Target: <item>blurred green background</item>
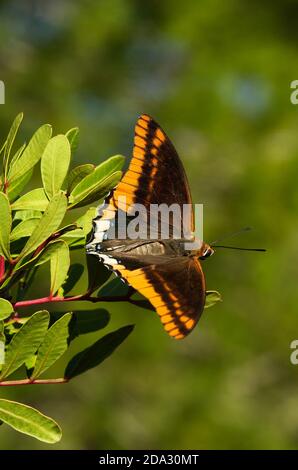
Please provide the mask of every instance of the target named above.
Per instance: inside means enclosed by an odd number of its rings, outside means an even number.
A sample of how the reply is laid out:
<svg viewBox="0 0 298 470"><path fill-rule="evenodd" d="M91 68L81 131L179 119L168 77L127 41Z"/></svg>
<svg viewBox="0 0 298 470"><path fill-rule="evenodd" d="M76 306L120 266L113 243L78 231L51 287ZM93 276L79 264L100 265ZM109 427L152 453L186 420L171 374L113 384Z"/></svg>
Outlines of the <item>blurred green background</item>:
<svg viewBox="0 0 298 470"><path fill-rule="evenodd" d="M155 314L123 304L107 305L113 319L105 332L131 322L136 324L135 331L114 355L101 366L67 385L1 389L1 396L32 404L59 421L65 433L57 449L165 449L298 448L298 367L290 363L290 342L298 337L297 298L298 250L297 244L298 178L298 144L297 139L298 107L290 103L290 82L297 79L298 5L294 0L239 2L235 0L165 1L94 0L37 2L0 1L0 78L6 84L6 104L0 107L0 134L4 137L13 118L20 111L26 112L22 136L28 138L37 127L46 122L53 124L56 133L77 125L81 128L81 139L75 162L99 162L116 153L131 154L134 124L138 113L147 112L160 122L174 142L186 168L195 202L204 203L204 237L207 242L248 225L256 229L230 242L243 246L266 246L267 254L220 250L203 264L209 289L219 289L225 301L206 311L194 332L182 342L175 342L166 336ZM42 449L48 446L1 425L0 449ZM79 341L72 350L80 349L101 336L99 331ZM31 296L37 296L48 286L45 272Z"/></svg>

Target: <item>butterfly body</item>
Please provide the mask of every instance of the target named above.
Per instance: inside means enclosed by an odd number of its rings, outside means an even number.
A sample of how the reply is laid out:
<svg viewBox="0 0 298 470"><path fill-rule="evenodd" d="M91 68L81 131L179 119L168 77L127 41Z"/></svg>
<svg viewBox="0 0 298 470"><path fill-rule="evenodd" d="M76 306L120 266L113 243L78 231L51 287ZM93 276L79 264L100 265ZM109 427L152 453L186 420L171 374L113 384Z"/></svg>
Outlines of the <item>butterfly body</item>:
<svg viewBox="0 0 298 470"><path fill-rule="evenodd" d="M98 256L99 260L149 300L159 315L165 329L169 335L177 339L182 339L192 331L203 311L206 293L205 280L200 261L213 254L213 249L202 241L194 239L194 226L191 197L187 180L182 164L172 143L157 123L147 115L141 115L136 124L133 157L126 173L116 188L108 197L93 222L93 233L87 247L87 253ZM123 216L125 216L125 228L129 228L129 223L135 220L134 206L138 205L140 225L146 227L141 236L135 238L119 236L119 227L123 229ZM187 207L186 216L179 211L164 221L161 211L153 212L157 205L164 205L178 209Z"/></svg>

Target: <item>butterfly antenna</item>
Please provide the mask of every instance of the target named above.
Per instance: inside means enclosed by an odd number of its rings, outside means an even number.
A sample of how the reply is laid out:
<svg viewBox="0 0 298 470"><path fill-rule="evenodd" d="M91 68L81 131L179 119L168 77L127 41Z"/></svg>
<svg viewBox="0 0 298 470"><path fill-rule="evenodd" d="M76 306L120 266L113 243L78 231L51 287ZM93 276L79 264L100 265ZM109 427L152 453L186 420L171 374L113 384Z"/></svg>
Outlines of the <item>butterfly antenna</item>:
<svg viewBox="0 0 298 470"><path fill-rule="evenodd" d="M220 245L216 245L212 244L211 246L217 248L222 248L238 250L245 251L263 252L266 252L267 250L263 248L250 248L238 247L232 246Z"/></svg>
<svg viewBox="0 0 298 470"><path fill-rule="evenodd" d="M223 241L224 240L229 239L227 238L232 238L244 232L250 231L254 229L251 227L245 227L235 232L228 234L221 238L210 243L210 246L214 246L214 245Z"/></svg>
<svg viewBox="0 0 298 470"><path fill-rule="evenodd" d="M216 248L222 248L246 251L266 252L266 249L260 248L247 248L241 247L229 246L217 244L226 239L234 237L244 232L254 230L250 227L245 227L240 230L227 235L222 238L211 243L210 246Z"/></svg>

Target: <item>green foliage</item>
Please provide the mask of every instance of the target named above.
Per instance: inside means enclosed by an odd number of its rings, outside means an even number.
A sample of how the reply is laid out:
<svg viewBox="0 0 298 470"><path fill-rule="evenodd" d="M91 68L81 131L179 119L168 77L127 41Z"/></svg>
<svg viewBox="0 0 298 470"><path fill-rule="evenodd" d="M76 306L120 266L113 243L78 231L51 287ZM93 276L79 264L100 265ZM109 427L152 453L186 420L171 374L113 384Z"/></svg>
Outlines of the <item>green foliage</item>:
<svg viewBox="0 0 298 470"><path fill-rule="evenodd" d="M0 192L0 216L1 220L0 237L0 253L8 260L10 257L10 234L12 223L12 219L10 206L8 198L4 193Z"/></svg>
<svg viewBox="0 0 298 470"><path fill-rule="evenodd" d="M37 130L24 150L13 163L10 165L7 177L4 173L4 184L6 184L8 188L8 195L11 202L22 191L31 178L33 169L40 159L51 136L52 132L52 128L48 125L44 125Z"/></svg>
<svg viewBox="0 0 298 470"><path fill-rule="evenodd" d="M45 211L48 205L48 200L45 193L43 188L37 188L19 197L11 206L13 210L22 210L29 211L27 210Z"/></svg>
<svg viewBox="0 0 298 470"><path fill-rule="evenodd" d="M208 308L212 307L214 305L218 302L222 301L222 299L221 295L218 291L212 290L210 290L206 292L206 296L205 309Z"/></svg>
<svg viewBox="0 0 298 470"><path fill-rule="evenodd" d="M8 300L1 298L0 299L0 320L3 320L10 316L13 312L14 310L12 305Z"/></svg>
<svg viewBox="0 0 298 470"><path fill-rule="evenodd" d="M91 164L84 164L76 167L72 169L68 176L67 181L67 192L70 194L80 181L84 179L87 175L91 174L95 169L95 166Z"/></svg>
<svg viewBox="0 0 298 470"><path fill-rule="evenodd" d="M102 309L90 310L77 310L73 313L71 323L69 326L70 333L69 336L69 342L72 341L80 335L84 335L88 333L95 332L106 327L110 320L110 316L108 310ZM53 321L60 319L64 314L60 312L52 312L51 316Z"/></svg>
<svg viewBox="0 0 298 470"><path fill-rule="evenodd" d="M9 161L13 144L19 128L21 123L23 119L23 113L20 113L15 119L8 134L5 144L4 154L3 159L4 175L6 176L8 171L9 165ZM13 159L12 162L13 164L18 157L18 155L17 154L17 158Z"/></svg>
<svg viewBox="0 0 298 470"><path fill-rule="evenodd" d="M87 207L84 212L77 213L71 209L97 203L119 182L124 157L116 156L97 166L91 164L81 165L69 171L71 156L78 146L78 128L74 128L66 133L52 137L52 128L48 125L40 127L33 136L28 145L23 145L13 154L13 147L23 115L19 114L13 123L2 149L3 159L3 172L0 178L0 333L1 348L5 345L4 361L0 366L0 384L39 383L61 383L102 362L131 333L132 327L126 327L103 338L71 360L67 370L66 378L48 379L38 379L59 360L75 338L90 332L95 332L105 327L109 321L109 313L103 309L62 314L40 310L27 318L19 315L23 305L38 303L28 299L28 294L41 266L49 262L50 278L48 296L44 299L50 302L56 298L67 302L66 295L75 288L85 268L80 264L71 262L71 250L84 246L96 212L96 207ZM0 399L0 419L17 430L49 443L57 442L61 437L61 430L54 421L28 406ZM111 273L95 260L88 259L89 273L89 288L84 296L89 298L92 292L105 282ZM24 188L31 179L34 167L40 162L42 186L24 192ZM20 374L27 369L27 378L7 381L8 377L16 373ZM63 223L67 215L67 224Z"/></svg>
<svg viewBox="0 0 298 470"><path fill-rule="evenodd" d="M39 222L39 217L33 217L21 221L11 232L10 237L10 242L12 242L25 237L30 237Z"/></svg>
<svg viewBox="0 0 298 470"><path fill-rule="evenodd" d="M95 200L99 200L108 193L109 190L115 187L121 176L121 172L119 171L122 167L124 162L124 157L120 156L113 156L98 166L91 172L81 179L78 183L72 190L69 197L71 207L79 207L83 205L90 204Z"/></svg>
<svg viewBox="0 0 298 470"><path fill-rule="evenodd" d="M32 407L16 402L3 399L0 399L0 420L20 432L26 434L46 443L54 444L60 440L62 435L61 427L53 420Z"/></svg>
<svg viewBox="0 0 298 470"><path fill-rule="evenodd" d="M98 309L94 310L82 310L74 312L74 320L71 333L72 335L72 339L80 335L89 333L97 331L100 329L104 328L108 325L110 318L109 312L104 309Z"/></svg>
<svg viewBox="0 0 298 470"><path fill-rule="evenodd" d="M67 200L65 195L63 192L59 192L50 200L46 209L39 221L31 236L29 238L18 258L18 263L27 256L32 253L48 239L59 227L65 215L67 208Z"/></svg>
<svg viewBox="0 0 298 470"><path fill-rule="evenodd" d="M38 377L42 374L57 361L66 350L68 346L67 342L69 335L69 323L73 314L67 313L58 320L49 328L39 349L37 355L33 372L30 379L34 379Z"/></svg>
<svg viewBox="0 0 298 470"><path fill-rule="evenodd" d="M67 302L75 300L124 300L130 296L130 302L140 307L152 309L151 304L118 279L107 282L111 272L93 256L87 256L86 263L88 278L86 292L69 296L69 291L76 290L85 266L72 260L74 250L84 247L92 227L92 221L97 211L96 206L120 180L124 157L117 155L96 166L92 164L79 165L69 171L72 154L77 147L78 139L78 128L73 128L64 135L52 136L51 126L47 125L40 127L33 136L28 145L23 145L13 154L13 147L23 115L18 115L3 146L3 171L0 180L0 345L5 354L0 367L0 385L64 383L97 366L113 353L132 331L134 326L125 326L105 335L72 357L66 366L64 377L44 378L45 373L58 362L58 366L63 355L80 336L96 332L106 327L111 319L106 309L82 310L67 313L43 310L24 317L23 307L42 303ZM61 437L61 430L54 421L27 405L0 399L0 420L21 432L48 443L56 443ZM49 263L49 278L47 296L39 299L30 299L30 293L36 279L37 287L41 266ZM34 167L40 163L41 182L36 187L25 193L25 186L31 179ZM219 293L213 292L207 296L207 307L219 300ZM92 294L99 289L97 297ZM25 378L18 378L25 373Z"/></svg>
<svg viewBox="0 0 298 470"><path fill-rule="evenodd" d="M60 247L51 255L50 264L51 280L51 284L50 291L51 295L54 295L65 281L70 265L70 261L69 248L66 242L61 241Z"/></svg>
<svg viewBox="0 0 298 470"><path fill-rule="evenodd" d="M71 151L74 153L77 150L79 142L79 129L78 127L74 127L66 132L66 134L65 134L69 142L71 147Z"/></svg>
<svg viewBox="0 0 298 470"><path fill-rule="evenodd" d="M43 153L41 160L41 172L44 190L50 200L62 187L62 185L67 175L71 157L71 149L69 141L65 135L59 135L50 139Z"/></svg>
<svg viewBox="0 0 298 470"><path fill-rule="evenodd" d="M46 311L40 311L31 316L28 320L15 334L7 346L5 356L5 362L0 373L0 381L9 376L30 358L36 351L43 340L49 323L49 313Z"/></svg>

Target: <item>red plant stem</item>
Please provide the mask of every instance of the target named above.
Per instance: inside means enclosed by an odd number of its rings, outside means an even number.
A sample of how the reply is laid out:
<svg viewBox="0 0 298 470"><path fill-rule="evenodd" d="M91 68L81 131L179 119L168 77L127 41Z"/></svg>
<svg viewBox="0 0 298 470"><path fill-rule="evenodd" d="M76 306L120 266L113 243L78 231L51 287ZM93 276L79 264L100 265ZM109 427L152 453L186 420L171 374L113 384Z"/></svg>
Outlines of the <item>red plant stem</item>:
<svg viewBox="0 0 298 470"><path fill-rule="evenodd" d="M63 378L59 378L55 379L37 379L33 380L27 379L20 380L6 381L0 382L0 386L13 386L28 385L32 385L53 384L58 384L67 383L69 379Z"/></svg>
<svg viewBox="0 0 298 470"><path fill-rule="evenodd" d="M0 256L0 282L1 282L5 274L5 260L3 256Z"/></svg>
<svg viewBox="0 0 298 470"><path fill-rule="evenodd" d="M5 179L3 190L4 193L6 193L9 185L9 182L6 180Z"/></svg>
<svg viewBox="0 0 298 470"><path fill-rule="evenodd" d="M35 305L53 302L61 302L66 300L65 298L56 296L57 297L46 296L48 297L45 297L34 299L22 301L17 301L19 302L14 303L14 308L24 307L26 306Z"/></svg>
<svg viewBox="0 0 298 470"><path fill-rule="evenodd" d="M80 295L68 297L50 296L34 299L29 300L21 301L14 303L14 308L27 307L25 306L37 305L47 303L59 302L80 301L87 301L95 303L100 302L128 301L130 296L116 296L96 297L92 297L85 294Z"/></svg>

